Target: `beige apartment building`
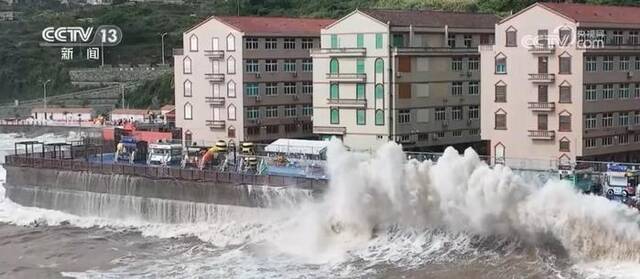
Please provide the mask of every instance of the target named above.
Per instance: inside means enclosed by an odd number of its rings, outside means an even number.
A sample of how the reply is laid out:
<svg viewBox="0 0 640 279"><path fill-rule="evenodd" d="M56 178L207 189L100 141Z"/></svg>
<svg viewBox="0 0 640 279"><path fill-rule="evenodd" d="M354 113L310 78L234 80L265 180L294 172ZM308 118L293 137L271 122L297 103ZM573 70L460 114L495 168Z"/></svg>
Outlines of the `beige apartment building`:
<svg viewBox="0 0 640 279"><path fill-rule="evenodd" d="M296 18L213 16L183 33L183 49L174 50L174 63L176 119L176 126L182 128L184 141L211 144L218 140L226 140L260 142L270 142L278 138L313 138L311 121L313 88L312 79L313 64L309 53L310 49L319 47L320 29L330 24L333 20Z"/></svg>
<svg viewBox="0 0 640 279"><path fill-rule="evenodd" d="M321 47L312 51L314 72L313 119L313 132L323 138L338 137L348 146L355 149L374 149L391 140L401 143L406 150L440 151L447 146L480 146L480 62L478 45L492 43L494 27L498 19L493 15L415 10L411 11L393 10L357 10L321 30Z"/></svg>
<svg viewBox="0 0 640 279"><path fill-rule="evenodd" d="M495 29L495 45L480 45L482 76L482 126L482 138L489 141L491 153L499 163L514 158L526 158L567 163L579 160L609 160L638 162L640 158L640 8L561 3L537 3L499 22ZM540 167L549 167L543 163Z"/></svg>

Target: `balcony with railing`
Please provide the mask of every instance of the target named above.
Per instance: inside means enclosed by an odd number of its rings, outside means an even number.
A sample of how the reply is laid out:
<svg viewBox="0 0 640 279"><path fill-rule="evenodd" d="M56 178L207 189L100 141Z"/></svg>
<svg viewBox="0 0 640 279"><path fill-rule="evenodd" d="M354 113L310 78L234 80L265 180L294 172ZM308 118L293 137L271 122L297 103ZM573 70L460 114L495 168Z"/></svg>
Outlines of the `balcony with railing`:
<svg viewBox="0 0 640 279"><path fill-rule="evenodd" d="M204 50L204 52L205 56L214 59L220 59L224 57L224 50Z"/></svg>
<svg viewBox="0 0 640 279"><path fill-rule="evenodd" d="M205 79L209 80L211 82L224 82L225 78L225 76L224 74L214 73L206 73L205 75Z"/></svg>
<svg viewBox="0 0 640 279"><path fill-rule="evenodd" d="M555 110L555 103L553 102L529 102L528 104L528 108L535 112L537 111L542 112L551 112Z"/></svg>
<svg viewBox="0 0 640 279"><path fill-rule="evenodd" d="M529 74L529 80L533 82L534 83L553 83L555 80L555 74L545 73L531 73L533 74Z"/></svg>
<svg viewBox="0 0 640 279"><path fill-rule="evenodd" d="M556 46L551 44L538 44L536 45L530 45L529 48L529 52L533 54L552 54L555 52Z"/></svg>
<svg viewBox="0 0 640 279"><path fill-rule="evenodd" d="M226 125L226 124L225 120L206 120L206 126L212 129L224 129Z"/></svg>
<svg viewBox="0 0 640 279"><path fill-rule="evenodd" d="M313 126L313 133L318 134L325 134L344 135L346 132L346 127L336 126Z"/></svg>
<svg viewBox="0 0 640 279"><path fill-rule="evenodd" d="M555 137L555 131L545 130L531 130L527 131L529 132L528 136L534 140L553 140Z"/></svg>
<svg viewBox="0 0 640 279"><path fill-rule="evenodd" d="M366 48L322 48L320 49L312 49L310 52L312 56L328 55L334 57L362 57L366 56Z"/></svg>
<svg viewBox="0 0 640 279"><path fill-rule="evenodd" d="M327 72L326 77L329 81L346 82L366 82L367 77L366 73L328 73Z"/></svg>
<svg viewBox="0 0 640 279"><path fill-rule="evenodd" d="M223 97L205 97L206 104L207 103L214 105L220 106L225 104L225 98Z"/></svg>
<svg viewBox="0 0 640 279"><path fill-rule="evenodd" d="M367 103L365 99L327 99L327 103L332 106L336 107L351 108L366 108Z"/></svg>

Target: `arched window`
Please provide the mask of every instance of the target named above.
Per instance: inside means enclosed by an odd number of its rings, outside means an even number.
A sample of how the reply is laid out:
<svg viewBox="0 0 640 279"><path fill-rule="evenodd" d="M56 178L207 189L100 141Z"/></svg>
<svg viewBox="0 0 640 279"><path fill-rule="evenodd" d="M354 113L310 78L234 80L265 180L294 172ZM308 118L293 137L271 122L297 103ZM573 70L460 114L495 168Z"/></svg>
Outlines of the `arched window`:
<svg viewBox="0 0 640 279"><path fill-rule="evenodd" d="M339 85L336 83L331 83L330 88L330 99L339 99Z"/></svg>
<svg viewBox="0 0 640 279"><path fill-rule="evenodd" d="M378 74L382 74L384 71L384 62L382 58L377 58L375 61L375 73Z"/></svg>
<svg viewBox="0 0 640 279"><path fill-rule="evenodd" d="M186 146L191 145L192 139L192 132L188 130L187 130L184 135L184 141Z"/></svg>
<svg viewBox="0 0 640 279"><path fill-rule="evenodd" d="M493 127L497 130L506 130L507 128L507 115L505 111L501 109L500 109L494 113L495 118L495 127Z"/></svg>
<svg viewBox="0 0 640 279"><path fill-rule="evenodd" d="M571 121L571 113L565 110L563 110L563 111L559 113L559 118L558 116L559 122L559 132L570 132L572 128Z"/></svg>
<svg viewBox="0 0 640 279"><path fill-rule="evenodd" d="M190 40L190 48L189 46L190 51L195 52L199 51L198 50L198 37L194 34L195 35L191 35Z"/></svg>
<svg viewBox="0 0 640 279"><path fill-rule="evenodd" d="M570 141L568 138L564 137L559 141L559 151L562 152L570 152Z"/></svg>
<svg viewBox="0 0 640 279"><path fill-rule="evenodd" d="M506 41L505 45L507 46L505 47L517 47L517 30L512 26L510 26L505 32Z"/></svg>
<svg viewBox="0 0 640 279"><path fill-rule="evenodd" d="M230 80L227 84L227 96L231 98L235 98L236 96L236 83L232 80Z"/></svg>
<svg viewBox="0 0 640 279"><path fill-rule="evenodd" d="M376 100L383 100L384 98L384 89L382 84L376 84L375 91L375 96Z"/></svg>
<svg viewBox="0 0 640 279"><path fill-rule="evenodd" d="M186 97L191 97L192 95L192 84L190 80L185 80L185 82L183 84L183 88L184 94L182 94Z"/></svg>
<svg viewBox="0 0 640 279"><path fill-rule="evenodd" d="M340 120L339 119L339 109L337 108L331 108L330 111L330 124L339 124Z"/></svg>
<svg viewBox="0 0 640 279"><path fill-rule="evenodd" d="M504 164L505 162L505 146L501 143L499 143L494 146L494 151L495 163L498 164Z"/></svg>
<svg viewBox="0 0 640 279"><path fill-rule="evenodd" d="M229 57L227 60L227 74L235 74L236 72L236 62L234 58L233 57Z"/></svg>
<svg viewBox="0 0 640 279"><path fill-rule="evenodd" d="M497 103L503 103L507 101L507 85L502 80L495 84L495 97L494 101Z"/></svg>
<svg viewBox="0 0 640 279"><path fill-rule="evenodd" d="M192 120L192 105L190 103L186 103L184 106L184 119L187 120Z"/></svg>
<svg viewBox="0 0 640 279"><path fill-rule="evenodd" d="M227 51L235 51L235 37L231 34L230 33L227 37Z"/></svg>
<svg viewBox="0 0 640 279"><path fill-rule="evenodd" d="M336 58L332 58L330 61L330 73L339 73L339 63L337 59Z"/></svg>
<svg viewBox="0 0 640 279"><path fill-rule="evenodd" d="M235 105L232 104L228 106L227 111L227 119L230 120L236 120L236 109Z"/></svg>
<svg viewBox="0 0 640 279"><path fill-rule="evenodd" d="M384 113L382 109L377 109L375 113L375 125L384 125Z"/></svg>
<svg viewBox="0 0 640 279"><path fill-rule="evenodd" d="M507 72L507 58L504 54L500 53L499 54L495 56L495 73L498 74L506 74Z"/></svg>
<svg viewBox="0 0 640 279"><path fill-rule="evenodd" d="M186 74L191 74L192 72L192 66L191 59L189 57L185 57L183 60L183 73Z"/></svg>
<svg viewBox="0 0 640 279"><path fill-rule="evenodd" d="M571 85L569 82L565 81L560 84L559 89L559 103L572 103Z"/></svg>
<svg viewBox="0 0 640 279"><path fill-rule="evenodd" d="M228 138L235 138L236 136L236 131L235 127L231 126L228 129Z"/></svg>

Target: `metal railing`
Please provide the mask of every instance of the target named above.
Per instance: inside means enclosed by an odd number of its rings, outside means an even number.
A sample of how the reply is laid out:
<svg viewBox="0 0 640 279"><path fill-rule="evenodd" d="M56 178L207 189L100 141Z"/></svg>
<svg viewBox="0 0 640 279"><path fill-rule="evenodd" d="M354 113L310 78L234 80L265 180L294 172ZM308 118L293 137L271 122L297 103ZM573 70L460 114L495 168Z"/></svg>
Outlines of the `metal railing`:
<svg viewBox="0 0 640 279"><path fill-rule="evenodd" d="M535 110L539 110L550 111L555 110L555 103L553 102L529 102L528 105L529 109Z"/></svg>
<svg viewBox="0 0 640 279"><path fill-rule="evenodd" d="M531 73L533 74L529 74L529 80L533 81L548 82L553 82L555 79L555 74L547 73Z"/></svg>

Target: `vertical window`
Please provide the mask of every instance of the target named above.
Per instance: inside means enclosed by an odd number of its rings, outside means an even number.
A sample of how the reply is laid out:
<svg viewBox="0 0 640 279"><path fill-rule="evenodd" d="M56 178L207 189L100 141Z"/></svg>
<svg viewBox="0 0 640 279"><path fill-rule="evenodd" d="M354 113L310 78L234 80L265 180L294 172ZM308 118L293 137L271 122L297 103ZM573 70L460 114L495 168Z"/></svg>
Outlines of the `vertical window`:
<svg viewBox="0 0 640 279"><path fill-rule="evenodd" d="M411 121L410 118L410 111L406 109L404 109L398 111L398 123L402 124L404 123L408 123Z"/></svg>
<svg viewBox="0 0 640 279"><path fill-rule="evenodd" d="M191 81L187 80L186 80L183 85L184 95L186 97L191 97L192 95L192 85Z"/></svg>
<svg viewBox="0 0 640 279"><path fill-rule="evenodd" d="M236 96L236 83L232 80L227 83L227 96L231 98L235 98Z"/></svg>
<svg viewBox="0 0 640 279"><path fill-rule="evenodd" d="M296 60L294 59L285 59L284 62L284 71L287 72L292 73L296 72Z"/></svg>
<svg viewBox="0 0 640 279"><path fill-rule="evenodd" d="M568 46L569 44L572 40L572 33L571 29L560 29L559 33L560 45L563 46Z"/></svg>
<svg viewBox="0 0 640 279"><path fill-rule="evenodd" d="M383 110L379 109L375 111L375 125L384 125L384 114Z"/></svg>
<svg viewBox="0 0 640 279"><path fill-rule="evenodd" d="M635 83L634 90L634 98L639 99L640 97L640 83Z"/></svg>
<svg viewBox="0 0 640 279"><path fill-rule="evenodd" d="M614 91L613 84L605 84L603 85L602 98L604 100L610 100L614 98Z"/></svg>
<svg viewBox="0 0 640 279"><path fill-rule="evenodd" d="M277 39L275 38L266 38L265 41L265 49L276 49L277 47Z"/></svg>
<svg viewBox="0 0 640 279"><path fill-rule="evenodd" d="M447 43L448 47L451 48L455 48L456 46L456 35L454 34L448 34Z"/></svg>
<svg viewBox="0 0 640 279"><path fill-rule="evenodd" d="M259 88L257 83L246 83L245 86L245 95L251 97L260 95L259 94Z"/></svg>
<svg viewBox="0 0 640 279"><path fill-rule="evenodd" d="M213 83L211 84L212 88L212 93L213 97L221 97L220 92L220 85L217 83Z"/></svg>
<svg viewBox="0 0 640 279"><path fill-rule="evenodd" d="M457 82L452 82L451 87L451 95L454 96L461 96L463 91L463 82L459 81L455 81Z"/></svg>
<svg viewBox="0 0 640 279"><path fill-rule="evenodd" d="M227 60L227 74L235 74L236 72L236 63L235 58L231 57L230 56Z"/></svg>
<svg viewBox="0 0 640 279"><path fill-rule="evenodd" d="M340 120L339 119L339 109L337 108L331 108L330 111L330 124L339 124Z"/></svg>
<svg viewBox="0 0 640 279"><path fill-rule="evenodd" d="M309 49L313 48L313 39L311 38L304 38L302 39L302 43L301 45L302 49Z"/></svg>
<svg viewBox="0 0 640 279"><path fill-rule="evenodd" d="M382 49L383 47L383 34L381 33L376 33L375 36L376 49Z"/></svg>
<svg viewBox="0 0 640 279"><path fill-rule="evenodd" d="M571 130L571 115L567 113L566 114L562 114L562 112L559 116L559 131L562 132L570 132Z"/></svg>
<svg viewBox="0 0 640 279"><path fill-rule="evenodd" d="M479 119L479 106L475 105L476 106L469 106L468 117L471 120L475 120Z"/></svg>
<svg viewBox="0 0 640 279"><path fill-rule="evenodd" d="M296 42L295 38L285 38L284 41L284 49L295 49L296 47Z"/></svg>
<svg viewBox="0 0 640 279"><path fill-rule="evenodd" d="M571 58L570 56L564 57L561 56L559 59L559 73L562 74L570 74L571 72Z"/></svg>
<svg viewBox="0 0 640 279"><path fill-rule="evenodd" d="M236 131L235 127L231 126L228 129L228 133L227 137L230 138L235 138L236 136Z"/></svg>
<svg viewBox="0 0 640 279"><path fill-rule="evenodd" d="M630 67L630 56L620 56L619 66L619 70L622 71L629 71Z"/></svg>
<svg viewBox="0 0 640 279"><path fill-rule="evenodd" d="M339 46L338 38L337 34L331 34L330 37L330 42L331 48L338 48Z"/></svg>
<svg viewBox="0 0 640 279"><path fill-rule="evenodd" d="M375 73L378 74L382 74L384 71L384 62L382 58L377 58L375 62Z"/></svg>
<svg viewBox="0 0 640 279"><path fill-rule="evenodd" d="M186 146L191 145L192 139L192 132L190 131L186 131L184 136L185 144L188 145Z"/></svg>
<svg viewBox="0 0 640 279"><path fill-rule="evenodd" d="M596 114L586 114L585 117L585 128L587 129L591 129L596 128L597 124Z"/></svg>
<svg viewBox="0 0 640 279"><path fill-rule="evenodd" d="M364 109L357 109L356 112L356 119L357 125L365 125L366 123L366 110Z"/></svg>
<svg viewBox="0 0 640 279"><path fill-rule="evenodd" d="M612 71L613 71L613 66L614 60L613 56L604 56L603 59L603 71L607 72Z"/></svg>
<svg viewBox="0 0 640 279"><path fill-rule="evenodd" d="M276 72L278 67L277 66L277 60L273 59L268 59L266 60L265 61L265 71L268 72Z"/></svg>
<svg viewBox="0 0 640 279"><path fill-rule="evenodd" d="M507 128L507 120L506 113L503 111L501 110L495 113L495 129L498 130L506 130Z"/></svg>
<svg viewBox="0 0 640 279"><path fill-rule="evenodd" d="M564 138L560 140L559 147L559 151L562 152L570 152L570 141L568 139Z"/></svg>
<svg viewBox="0 0 640 279"><path fill-rule="evenodd" d="M198 50L198 38L195 34L190 37L190 51L195 52L199 51Z"/></svg>
<svg viewBox="0 0 640 279"><path fill-rule="evenodd" d="M227 51L235 51L235 37L231 34L230 33L227 37Z"/></svg>
<svg viewBox="0 0 640 279"><path fill-rule="evenodd" d="M246 112L247 110L247 119L255 119L259 118L259 109L256 107L247 107Z"/></svg>
<svg viewBox="0 0 640 279"><path fill-rule="evenodd" d="M360 58L358 58L356 62L356 73L363 73L365 72L365 68L364 59Z"/></svg>
<svg viewBox="0 0 640 279"><path fill-rule="evenodd" d="M294 82L285 82L284 85L284 94L287 95L294 95L297 93L296 90L296 83Z"/></svg>
<svg viewBox="0 0 640 279"><path fill-rule="evenodd" d="M629 32L628 43L631 45L636 45L640 44L639 36L639 32L637 31L631 31Z"/></svg>
<svg viewBox="0 0 640 279"><path fill-rule="evenodd" d="M454 106L456 107L452 107L451 113L452 117L452 120L462 120L463 118L462 107L460 106Z"/></svg>
<svg viewBox="0 0 640 279"><path fill-rule="evenodd" d="M602 120L602 127L612 127L613 125L613 113L603 113Z"/></svg>
<svg viewBox="0 0 640 279"><path fill-rule="evenodd" d="M339 99L339 85L336 83L332 83L330 86L330 99Z"/></svg>
<svg viewBox="0 0 640 279"><path fill-rule="evenodd" d="M183 60L183 73L186 74L191 74L192 72L191 59L189 57L185 57Z"/></svg>
<svg viewBox="0 0 640 279"><path fill-rule="evenodd" d="M227 119L230 120L236 120L236 107L232 104L228 106L227 111Z"/></svg>
<svg viewBox="0 0 640 279"><path fill-rule="evenodd" d="M506 34L506 47L517 47L517 31L512 27L511 27L507 29Z"/></svg>
<svg viewBox="0 0 640 279"><path fill-rule="evenodd" d="M470 81L468 84L469 88L468 89L468 94L471 95L479 95L479 82L477 81Z"/></svg>
<svg viewBox="0 0 640 279"><path fill-rule="evenodd" d="M287 117L296 117L297 113L297 109L296 105L285 105L284 108L284 116Z"/></svg>
<svg viewBox="0 0 640 279"><path fill-rule="evenodd" d="M190 103L186 103L184 106L184 119L187 120L192 120L192 105Z"/></svg>
<svg viewBox="0 0 640 279"><path fill-rule="evenodd" d="M446 109L443 107L437 107L439 108L435 108L435 113L434 111L435 116L435 120L438 121L445 121L446 119Z"/></svg>
<svg viewBox="0 0 640 279"><path fill-rule="evenodd" d="M266 109L266 117L269 118L274 118L278 117L278 107L276 106L267 106Z"/></svg>
<svg viewBox="0 0 640 279"><path fill-rule="evenodd" d="M496 84L495 89L495 102L498 103L502 103L506 102L507 96L507 86L502 84Z"/></svg>
<svg viewBox="0 0 640 279"><path fill-rule="evenodd" d="M559 88L559 103L571 103L571 86L569 85L561 85Z"/></svg>
<svg viewBox="0 0 640 279"><path fill-rule="evenodd" d="M470 57L468 60L468 70L471 71L479 71L479 58L477 57Z"/></svg>
<svg viewBox="0 0 640 279"><path fill-rule="evenodd" d="M334 74L339 73L339 63L337 59L336 58L332 58L330 61L330 73Z"/></svg>
<svg viewBox="0 0 640 279"><path fill-rule="evenodd" d="M618 87L618 98L621 99L626 99L630 98L629 85L628 83L620 83Z"/></svg>
<svg viewBox="0 0 640 279"><path fill-rule="evenodd" d="M635 69L636 71L640 71L640 56L636 56L635 59Z"/></svg>
<svg viewBox="0 0 640 279"><path fill-rule="evenodd" d="M304 104L302 110L302 115L305 116L309 116L313 115L313 106L308 104Z"/></svg>
<svg viewBox="0 0 640 279"><path fill-rule="evenodd" d="M624 32L616 30L618 31L613 31L613 38L612 43L615 45L622 45L623 43L623 33Z"/></svg>
<svg viewBox="0 0 640 279"><path fill-rule="evenodd" d="M452 57L451 60L451 70L454 71L462 71L463 69L462 64L463 66L463 59L459 57L455 58Z"/></svg>
<svg viewBox="0 0 640 279"><path fill-rule="evenodd" d="M597 89L596 85L592 84L588 84L590 85L585 85L585 100L589 101L593 101L597 100Z"/></svg>
<svg viewBox="0 0 640 279"><path fill-rule="evenodd" d="M594 138L589 138L585 139L585 148L595 148L597 144L596 143L596 139Z"/></svg>
<svg viewBox="0 0 640 279"><path fill-rule="evenodd" d="M402 34L393 34L393 46L396 47L400 48L404 46L404 38Z"/></svg>
<svg viewBox="0 0 640 279"><path fill-rule="evenodd" d="M471 48L472 46L472 35L464 35L463 39L465 40L463 41L466 48Z"/></svg>
<svg viewBox="0 0 640 279"><path fill-rule="evenodd" d="M259 67L258 60L254 60L253 59L249 60L246 60L245 63L245 71L248 73L258 73L259 71Z"/></svg>
<svg viewBox="0 0 640 279"><path fill-rule="evenodd" d="M245 48L248 49L257 49L258 47L258 39L256 38L246 38L245 43Z"/></svg>
<svg viewBox="0 0 640 279"><path fill-rule="evenodd" d="M593 56L586 56L585 59L585 70L588 72L596 72L597 70L597 57Z"/></svg>
<svg viewBox="0 0 640 279"><path fill-rule="evenodd" d="M384 89L382 84L377 84L375 90L375 99L382 101L384 98Z"/></svg>
<svg viewBox="0 0 640 279"><path fill-rule="evenodd" d="M364 46L364 34L357 34L356 42L357 40L356 46L359 48L363 48Z"/></svg>
<svg viewBox="0 0 640 279"><path fill-rule="evenodd" d="M215 37L213 37L212 40L212 50L216 51L219 50L220 50L219 45L219 38Z"/></svg>
<svg viewBox="0 0 640 279"><path fill-rule="evenodd" d="M312 72L313 70L313 63L311 59L303 59L302 62L302 71L305 72Z"/></svg>
<svg viewBox="0 0 640 279"><path fill-rule="evenodd" d="M365 99L365 84L356 84L356 99L361 99L359 100Z"/></svg>
<svg viewBox="0 0 640 279"><path fill-rule="evenodd" d="M312 94L313 92L313 83L308 81L304 81L302 85L302 93L305 94Z"/></svg>
<svg viewBox="0 0 640 279"><path fill-rule="evenodd" d="M274 82L270 82L265 84L265 95L269 96L273 96L278 94L278 84Z"/></svg>
<svg viewBox="0 0 640 279"><path fill-rule="evenodd" d="M500 56L499 56L495 58L495 73L498 74L506 74L507 72L507 61L506 57Z"/></svg>
<svg viewBox="0 0 640 279"><path fill-rule="evenodd" d="M621 126L628 126L629 124L629 113L627 112L620 112L618 115L618 125Z"/></svg>

